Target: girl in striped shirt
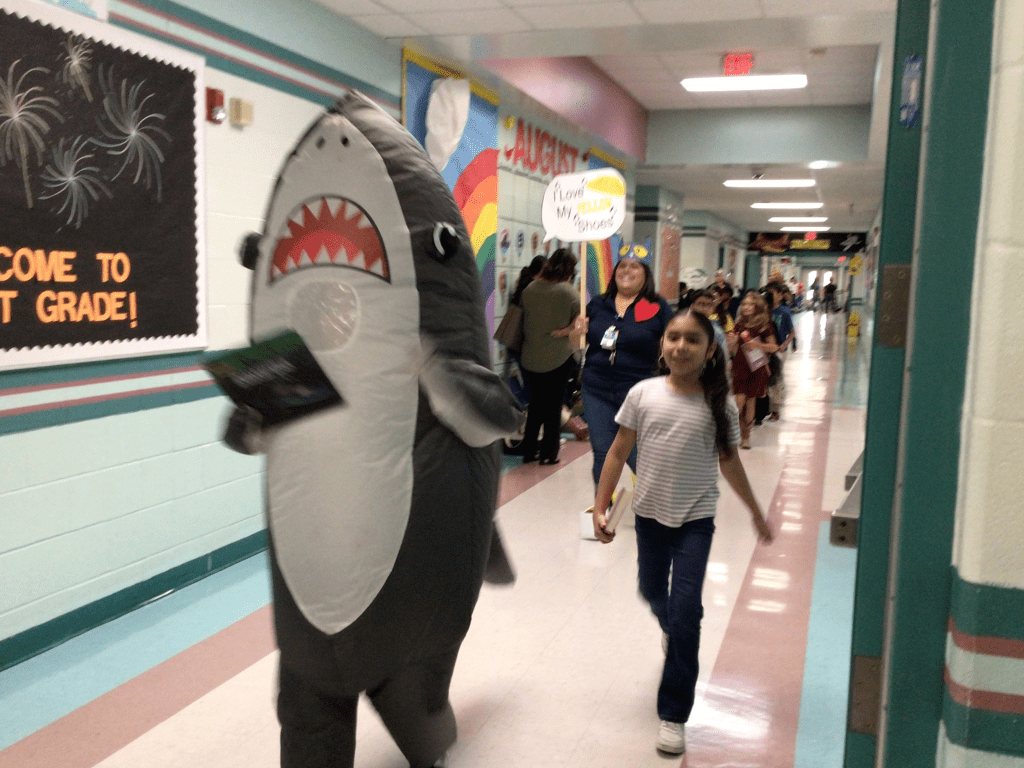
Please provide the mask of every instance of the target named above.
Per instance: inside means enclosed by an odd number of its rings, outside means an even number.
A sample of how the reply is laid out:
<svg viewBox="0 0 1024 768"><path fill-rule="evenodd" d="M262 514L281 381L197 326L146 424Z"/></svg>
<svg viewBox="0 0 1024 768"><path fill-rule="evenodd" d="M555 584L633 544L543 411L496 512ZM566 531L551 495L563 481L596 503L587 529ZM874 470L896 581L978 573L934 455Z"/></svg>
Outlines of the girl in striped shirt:
<svg viewBox="0 0 1024 768"><path fill-rule="evenodd" d="M716 344L713 324L700 313L679 312L669 321L661 341L661 362L668 374L641 381L630 390L615 419L620 427L605 461L595 499L593 519L596 538L608 544L616 535L606 529L606 514L616 482L634 445L638 444L637 483L634 499L640 590L658 620L667 640L666 658L658 694L658 711L661 722L655 746L664 753L679 754L685 751L685 724L692 709L698 672L698 654L702 609L701 594L714 526L719 470L749 510L760 541L770 543L774 535L753 493L736 448L739 441L738 412L729 392L724 353Z"/></svg>

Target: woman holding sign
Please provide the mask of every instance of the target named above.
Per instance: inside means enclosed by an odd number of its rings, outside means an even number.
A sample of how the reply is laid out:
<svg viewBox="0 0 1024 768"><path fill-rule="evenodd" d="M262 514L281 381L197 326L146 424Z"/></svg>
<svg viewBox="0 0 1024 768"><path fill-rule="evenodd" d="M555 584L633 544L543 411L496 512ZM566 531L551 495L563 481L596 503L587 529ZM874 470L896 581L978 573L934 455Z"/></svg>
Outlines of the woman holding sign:
<svg viewBox="0 0 1024 768"><path fill-rule="evenodd" d="M649 256L645 247L626 243L618 249L618 259L606 291L589 302L585 316L578 319L573 330L573 339L585 336L587 347L582 378L582 397L593 453L593 480L597 486L606 456L618 430L615 417L632 385L657 373L660 339L673 312L667 301L658 295L648 262ZM635 473L636 453L635 446L628 459L629 466Z"/></svg>

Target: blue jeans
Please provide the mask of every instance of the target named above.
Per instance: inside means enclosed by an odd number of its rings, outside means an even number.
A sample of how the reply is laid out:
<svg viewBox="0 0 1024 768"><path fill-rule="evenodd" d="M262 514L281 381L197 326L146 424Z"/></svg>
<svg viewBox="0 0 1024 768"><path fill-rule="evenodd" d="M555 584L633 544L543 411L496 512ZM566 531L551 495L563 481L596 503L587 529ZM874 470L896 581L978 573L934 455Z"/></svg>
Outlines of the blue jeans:
<svg viewBox="0 0 1024 768"><path fill-rule="evenodd" d="M703 616L702 590L711 543L715 527L713 518L704 518L689 522L678 528L668 527L651 518L637 516L635 521L638 550L639 589L669 639L666 657L658 693L657 708L660 719L677 723L686 723L693 707L699 667L698 660L701 621Z"/></svg>
<svg viewBox="0 0 1024 768"><path fill-rule="evenodd" d="M595 388L591 386L584 385L582 389L583 415L588 427L593 456L593 476L595 488L599 481L605 459L618 431L618 425L615 421L615 417L632 385L617 385L609 390ZM628 466L636 473L637 448L635 444L627 460Z"/></svg>

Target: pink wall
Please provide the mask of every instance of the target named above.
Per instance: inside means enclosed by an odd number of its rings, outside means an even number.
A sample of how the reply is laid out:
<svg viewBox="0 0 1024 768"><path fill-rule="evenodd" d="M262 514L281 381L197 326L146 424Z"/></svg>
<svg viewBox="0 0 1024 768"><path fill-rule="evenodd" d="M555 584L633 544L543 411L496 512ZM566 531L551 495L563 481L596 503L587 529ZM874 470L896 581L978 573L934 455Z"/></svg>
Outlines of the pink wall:
<svg viewBox="0 0 1024 768"><path fill-rule="evenodd" d="M529 96L568 120L584 128L639 161L644 161L646 153L647 111L617 83L585 57L565 57L561 58L534 58L482 60L480 64Z"/></svg>

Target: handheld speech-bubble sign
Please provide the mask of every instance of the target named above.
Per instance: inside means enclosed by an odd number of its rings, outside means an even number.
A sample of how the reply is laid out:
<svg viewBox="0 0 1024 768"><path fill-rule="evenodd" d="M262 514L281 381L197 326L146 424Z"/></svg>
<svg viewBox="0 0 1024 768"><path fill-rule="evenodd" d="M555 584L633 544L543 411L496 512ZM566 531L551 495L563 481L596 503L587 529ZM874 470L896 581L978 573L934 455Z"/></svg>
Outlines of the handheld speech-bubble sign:
<svg viewBox="0 0 1024 768"><path fill-rule="evenodd" d="M614 169L606 168L579 173L558 175L550 182L545 191L542 210L542 221L545 231L545 242L555 238L568 242L578 242L602 240L617 232L625 219L625 202L626 186L623 177Z"/></svg>

